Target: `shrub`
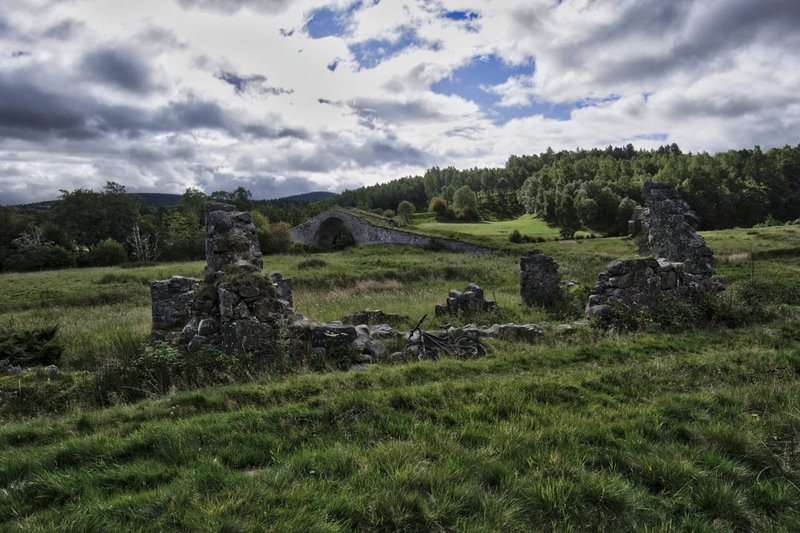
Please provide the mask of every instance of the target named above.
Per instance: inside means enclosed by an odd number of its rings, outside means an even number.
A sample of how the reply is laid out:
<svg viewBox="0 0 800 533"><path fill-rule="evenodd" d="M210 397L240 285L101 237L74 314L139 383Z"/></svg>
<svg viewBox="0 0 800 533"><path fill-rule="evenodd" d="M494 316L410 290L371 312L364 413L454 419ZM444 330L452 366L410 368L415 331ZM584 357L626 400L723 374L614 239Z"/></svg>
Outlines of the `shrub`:
<svg viewBox="0 0 800 533"><path fill-rule="evenodd" d="M458 215L458 220L471 221L476 221L481 220L477 210L473 208L468 205L466 205L459 210Z"/></svg>
<svg viewBox="0 0 800 533"><path fill-rule="evenodd" d="M305 261L300 262L296 267L297 269L302 270L316 268L321 268L327 266L327 264L324 260L318 259L310 259Z"/></svg>
<svg viewBox="0 0 800 533"><path fill-rule="evenodd" d="M74 264L74 255L63 247L56 245L44 245L37 247L24 249L17 252L8 257L5 266L8 270L17 271L30 271L50 269L56 269L69 267Z"/></svg>
<svg viewBox="0 0 800 533"><path fill-rule="evenodd" d="M183 238L174 238L159 248L159 259L168 261L189 260L199 260L204 258L205 254L205 238L201 233L191 236L187 236Z"/></svg>
<svg viewBox="0 0 800 533"><path fill-rule="evenodd" d="M111 266L123 263L128 260L127 252L122 244L110 238L107 238L93 246L89 251L78 258L78 263L82 266Z"/></svg>
<svg viewBox="0 0 800 533"><path fill-rule="evenodd" d="M133 369L141 382L154 392L163 394L169 390L177 378L181 376L187 367L187 361L179 351L165 342L157 342L152 345L146 345L138 357L133 362Z"/></svg>
<svg viewBox="0 0 800 533"><path fill-rule="evenodd" d="M519 231L515 229L509 236L509 241L513 243L521 243L523 238L522 237L521 233Z"/></svg>
<svg viewBox="0 0 800 533"><path fill-rule="evenodd" d="M0 359L11 365L27 366L32 365L49 365L57 362L63 351L63 346L55 338L57 331L57 325L53 325L34 329L9 332L4 332L0 340Z"/></svg>
<svg viewBox="0 0 800 533"><path fill-rule="evenodd" d="M429 207L429 211L434 213L437 219L444 216L448 205L446 200L440 197L436 197L431 200Z"/></svg>
<svg viewBox="0 0 800 533"><path fill-rule="evenodd" d="M455 208L451 206L447 206L445 210L444 214L441 218L448 221L453 221L458 219L458 213L455 209Z"/></svg>
<svg viewBox="0 0 800 533"><path fill-rule="evenodd" d="M402 217L405 222L409 223L412 221L415 210L415 206L407 200L402 200L398 205L397 212L400 217Z"/></svg>
<svg viewBox="0 0 800 533"><path fill-rule="evenodd" d="M292 243L291 238L291 226L287 223L282 222L274 224L270 224L269 227L262 227L257 232L257 236L262 254L267 255L286 253L289 249Z"/></svg>
<svg viewBox="0 0 800 533"><path fill-rule="evenodd" d="M296 241L291 244L289 248L288 253L294 255L302 255L306 253L306 247L302 242Z"/></svg>
<svg viewBox="0 0 800 533"><path fill-rule="evenodd" d="M395 211L394 211L391 209L387 209L383 211L382 216L386 217L387 218L393 218L395 215Z"/></svg>

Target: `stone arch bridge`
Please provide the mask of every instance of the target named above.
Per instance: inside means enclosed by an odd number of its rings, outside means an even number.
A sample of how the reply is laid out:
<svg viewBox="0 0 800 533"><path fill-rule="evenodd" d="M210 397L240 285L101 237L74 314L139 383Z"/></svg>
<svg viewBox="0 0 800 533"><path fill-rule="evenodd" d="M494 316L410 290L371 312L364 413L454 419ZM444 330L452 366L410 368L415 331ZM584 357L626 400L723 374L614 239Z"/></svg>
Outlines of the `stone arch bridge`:
<svg viewBox="0 0 800 533"><path fill-rule="evenodd" d="M310 221L291 229L292 241L300 242L308 247L330 245L343 226L352 234L356 246L390 243L420 245L426 245L433 242L445 248L457 251L480 253L491 253L497 250L464 243L457 240L424 236L401 230L373 224L369 220L350 211L339 209L333 209L317 215Z"/></svg>

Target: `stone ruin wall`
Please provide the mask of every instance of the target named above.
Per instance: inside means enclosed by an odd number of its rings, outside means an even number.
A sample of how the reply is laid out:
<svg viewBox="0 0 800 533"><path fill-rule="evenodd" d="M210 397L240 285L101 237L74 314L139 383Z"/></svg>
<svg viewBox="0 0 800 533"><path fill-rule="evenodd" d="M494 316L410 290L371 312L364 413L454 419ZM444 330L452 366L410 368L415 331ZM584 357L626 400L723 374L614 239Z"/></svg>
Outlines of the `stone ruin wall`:
<svg viewBox="0 0 800 533"><path fill-rule="evenodd" d="M637 209L629 223L629 232L637 246L637 254L655 257L651 258L610 262L606 272L600 273L597 283L591 292L586 309L587 314L603 319L608 316L614 307L621 305L635 306L642 305L651 306L666 298L692 302L723 287L719 284L713 284L711 278L714 273L711 264L713 252L696 232L700 219L670 183L648 181L643 185L643 196L646 206Z"/></svg>
<svg viewBox="0 0 800 533"><path fill-rule="evenodd" d="M623 261L617 260L608 264L607 271L600 274L597 283L591 291L586 310L589 315L603 320L611 313L612 308L622 306L654 306L665 298L693 302L707 294L709 285L706 278L687 271L685 263L674 263L661 259L647 258Z"/></svg>
<svg viewBox="0 0 800 533"><path fill-rule="evenodd" d="M520 259L520 293L523 303L528 306L549 304L558 299L560 292L560 278L558 273L559 265L555 260L536 249L531 249Z"/></svg>
<svg viewBox="0 0 800 533"><path fill-rule="evenodd" d="M208 345L227 353L246 352L268 359L278 355L286 326L293 318L290 283L278 274L266 275L263 270L260 248L256 236L256 230L249 213L236 211L232 205L212 203L206 205L206 265L203 282L175 276L169 280L151 282L154 336L193 349ZM182 326L181 332L158 331Z"/></svg>
<svg viewBox="0 0 800 533"><path fill-rule="evenodd" d="M236 211L232 205L212 203L206 206L206 266L203 281L179 276L150 283L152 303L153 329L151 340L163 340L193 351L207 345L227 353L250 353L265 362L284 355L299 364L306 364L309 354L321 360L333 352L351 352L357 362L387 356L383 340L401 335L387 326L345 325L339 322L320 323L293 312L292 284L278 273L265 274L255 228L249 213Z"/></svg>
<svg viewBox="0 0 800 533"><path fill-rule="evenodd" d="M673 185L669 183L648 181L644 183L642 191L645 207L637 209L628 225L630 234L637 246L637 254L642 255L650 255L657 258L663 258L668 261L685 263L691 273L709 278L714 274L711 264L713 252L705 243L704 239L696 232L700 222L699 216L693 211L686 201L680 198Z"/></svg>
<svg viewBox="0 0 800 533"><path fill-rule="evenodd" d="M454 290L450 290L447 297L445 304L435 304L435 316L449 315L458 316L468 316L491 311L497 308L496 302L485 299L483 289L471 282L463 291Z"/></svg>

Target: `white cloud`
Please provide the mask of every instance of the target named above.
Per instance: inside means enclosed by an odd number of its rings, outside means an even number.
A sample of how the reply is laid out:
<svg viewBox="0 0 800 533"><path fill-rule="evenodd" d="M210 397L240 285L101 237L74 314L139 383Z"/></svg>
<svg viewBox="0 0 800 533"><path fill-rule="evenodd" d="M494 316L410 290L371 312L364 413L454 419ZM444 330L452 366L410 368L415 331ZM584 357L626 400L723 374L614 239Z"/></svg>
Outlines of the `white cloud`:
<svg viewBox="0 0 800 533"><path fill-rule="evenodd" d="M660 134L692 151L796 144L800 138L800 58L800 14L792 0L676 0L565 0L453 1L365 2L352 12L345 35L313 39L302 29L314 11L324 6L342 12L354 6L351 1L219 0L85 0L81 1L9 0L0 9L0 164L0 203L55 198L60 188L101 187L107 178L126 183L130 189L180 192L192 185L214 190L238 183L251 187L257 196L314 188L337 190L422 172L430 165L466 167L503 164L508 155L632 142L640 147L655 147L663 142L645 138ZM533 60L533 73L514 74L498 82L483 82L486 101L436 94L429 88L475 57L493 54L516 66ZM349 47L373 40L397 43L413 34L417 42L385 56L372 68L361 68ZM545 117L537 106L578 104L564 121ZM471 20L449 20L443 13L467 10L479 15ZM252 82L245 91L222 79L221 72ZM496 119L499 112L520 114L505 123Z"/></svg>

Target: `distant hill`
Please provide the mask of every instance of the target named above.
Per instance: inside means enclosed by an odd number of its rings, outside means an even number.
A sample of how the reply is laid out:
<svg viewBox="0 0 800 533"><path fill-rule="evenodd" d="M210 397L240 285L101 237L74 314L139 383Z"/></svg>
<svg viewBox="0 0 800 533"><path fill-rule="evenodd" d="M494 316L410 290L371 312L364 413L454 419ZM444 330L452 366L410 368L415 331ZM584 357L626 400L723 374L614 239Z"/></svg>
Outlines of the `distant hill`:
<svg viewBox="0 0 800 533"><path fill-rule="evenodd" d="M26 204L21 204L15 206L21 210L36 210L45 211L50 209L55 200L51 200L47 201L43 201L34 203Z"/></svg>
<svg viewBox="0 0 800 533"><path fill-rule="evenodd" d="M177 205L183 196L179 194L157 193L132 193L140 196L147 206L158 207L167 207Z"/></svg>
<svg viewBox="0 0 800 533"><path fill-rule="evenodd" d="M128 193L137 195L143 200L146 206L151 207L168 207L177 205L183 196L179 194L159 193ZM275 202L282 202L305 203L325 199L336 194L326 191L314 191L280 198L260 201ZM48 210L56 200L50 200L33 203L16 205L20 210Z"/></svg>
<svg viewBox="0 0 800 533"><path fill-rule="evenodd" d="M336 194L326 191L316 191L314 192L304 193L275 199L267 200L268 201L284 201L302 203L310 202L325 199Z"/></svg>

